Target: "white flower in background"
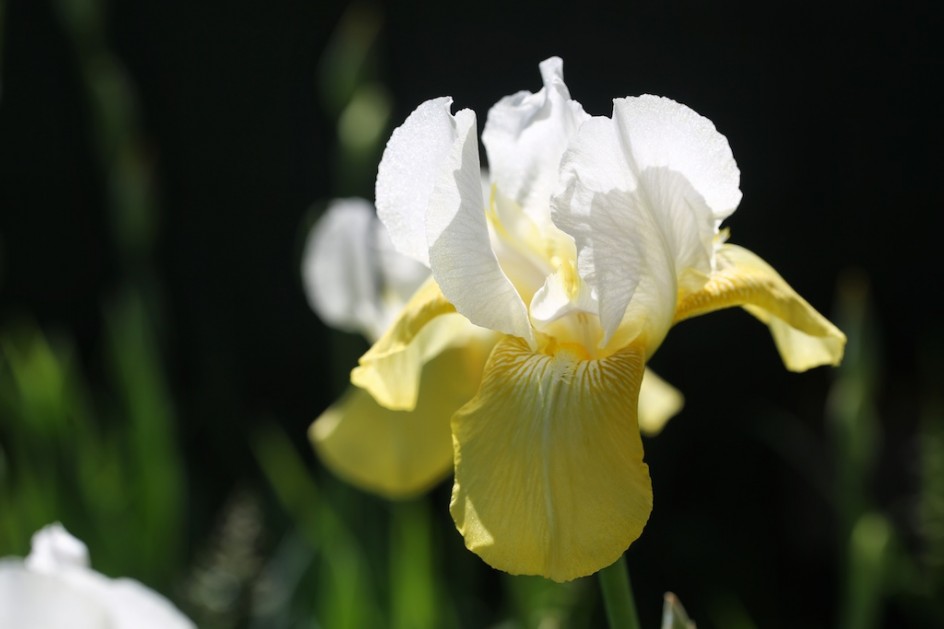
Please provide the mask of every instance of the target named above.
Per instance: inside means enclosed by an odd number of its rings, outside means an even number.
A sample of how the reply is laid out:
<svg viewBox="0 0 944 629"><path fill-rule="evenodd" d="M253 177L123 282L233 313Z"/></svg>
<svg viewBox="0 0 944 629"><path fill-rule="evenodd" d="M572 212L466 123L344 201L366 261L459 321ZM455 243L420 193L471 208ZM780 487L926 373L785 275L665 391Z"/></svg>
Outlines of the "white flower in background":
<svg viewBox="0 0 944 629"><path fill-rule="evenodd" d="M0 558L0 626L4 629L194 629L195 625L162 596L134 580L125 578L112 579L90 569L87 547L57 523L46 526L33 536L31 553L25 558Z"/></svg>
<svg viewBox="0 0 944 629"><path fill-rule="evenodd" d="M303 253L302 266L303 287L310 306L326 324L344 331L360 333L373 343L380 337L416 290L429 276L429 268L395 251L384 227L377 218L372 205L363 198L334 199L309 233Z"/></svg>

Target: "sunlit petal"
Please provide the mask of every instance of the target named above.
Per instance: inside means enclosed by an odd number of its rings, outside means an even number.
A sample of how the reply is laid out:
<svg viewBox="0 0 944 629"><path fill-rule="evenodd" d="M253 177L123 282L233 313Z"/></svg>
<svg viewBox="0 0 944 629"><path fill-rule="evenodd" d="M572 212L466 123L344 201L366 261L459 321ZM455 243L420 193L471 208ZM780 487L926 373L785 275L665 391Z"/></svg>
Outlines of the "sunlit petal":
<svg viewBox="0 0 944 629"><path fill-rule="evenodd" d="M517 202L505 196L495 185L489 189L489 205L487 216L492 239L492 246L504 272L515 287L523 302L529 303L536 291L544 284L547 274L554 269L548 259L547 232L528 216Z"/></svg>
<svg viewBox="0 0 944 629"><path fill-rule="evenodd" d="M684 404L684 398L680 392L648 368L646 367L639 395L638 410L638 423L641 431L648 436L654 436L661 432L668 420L680 412Z"/></svg>
<svg viewBox="0 0 944 629"><path fill-rule="evenodd" d="M677 279L673 253L647 196L632 192L615 189L604 193L588 193L585 204L563 197L556 199L554 221L575 239L578 253L577 264L581 277L596 297L600 321L604 331L600 346L609 345L619 330L615 344L621 347L644 333L653 348L658 346L670 326L677 293ZM588 192L578 181L569 192L582 196ZM569 211L557 211L565 203Z"/></svg>
<svg viewBox="0 0 944 629"><path fill-rule="evenodd" d="M667 98L648 95L614 100L614 120L619 128L624 148L635 172L641 173L648 169L661 168L677 173L686 179L707 204L718 224L736 209L742 197L739 187L740 174L726 138L718 132L712 122L686 106Z"/></svg>
<svg viewBox="0 0 944 629"><path fill-rule="evenodd" d="M447 345L462 340L461 331L467 329L468 322L459 317L442 317L455 312L455 308L445 298L431 277L417 291L388 330L359 360L359 365L351 372L351 383L368 391L382 406L392 410L412 410L416 404L423 364Z"/></svg>
<svg viewBox="0 0 944 629"><path fill-rule="evenodd" d="M378 214L390 233L390 237L398 251L429 266L426 232L426 217L429 201L435 186L444 174L444 167L458 139L455 120L450 111L452 98L443 97L423 102L393 133L387 145L378 169L375 196Z"/></svg>
<svg viewBox="0 0 944 629"><path fill-rule="evenodd" d="M485 204L482 194L475 116L466 109L454 116L458 139L444 162L445 175L436 185L430 197L426 218L429 261L433 274L443 293L461 314L477 325L528 339L531 335L525 304L502 269L492 248L486 217Z"/></svg>
<svg viewBox="0 0 944 629"><path fill-rule="evenodd" d="M636 139L628 135L632 123L625 122L620 106L624 101L616 101L612 119L594 118L581 127L564 158L561 165L562 190L552 201L552 214L555 223L575 239L580 274L598 300L600 321L604 329L603 345L607 345L619 333L614 343L618 348L644 332L653 348L657 347L670 325L678 288L682 285L691 291L700 287L711 268L712 244L715 232L715 217L703 196L682 173L658 162L655 155L642 168L633 151ZM639 131L645 140L648 126Z"/></svg>
<svg viewBox="0 0 944 629"><path fill-rule="evenodd" d="M537 329L548 334L553 334L550 324L569 315L579 312L591 312L595 309L595 305L590 296L589 290L584 287L575 296L569 285L566 267L562 267L547 278L544 284L536 293L532 300L530 310L533 323Z"/></svg>
<svg viewBox="0 0 944 629"><path fill-rule="evenodd" d="M636 419L636 403L644 369L642 353L632 348L598 361L579 361L562 352L554 356L532 353L523 341L507 337L498 344L489 359L479 394L452 418L457 473L450 510L467 546L492 566L516 574L538 574L561 582L589 574L615 561L641 533L652 507L651 486Z"/></svg>
<svg viewBox="0 0 944 629"><path fill-rule="evenodd" d="M846 336L793 290L774 269L755 254L737 245L725 244L720 246L716 255L717 268L707 284L699 291L681 295L675 319L679 321L727 307L741 306L769 326L785 366L792 371L803 371L819 365L838 365L842 358L846 341Z"/></svg>
<svg viewBox="0 0 944 629"><path fill-rule="evenodd" d="M571 99L567 88L563 81L563 61L557 57L552 57L539 64L544 87L535 94L525 91L504 98L491 108L482 136L494 182L503 194L516 201L535 222L542 226L550 221L548 200L556 187L560 161L569 141L581 123L589 118L579 103Z"/></svg>
<svg viewBox="0 0 944 629"><path fill-rule="evenodd" d="M376 271L382 282L381 294L382 308L387 311L383 328L371 340L378 338L416 291L430 275L429 268L409 257L403 255L396 250L384 225L375 216L374 221L374 236L375 248L371 261L376 267Z"/></svg>
<svg viewBox="0 0 944 629"><path fill-rule="evenodd" d="M485 360L495 337L489 334L463 346L446 349L423 366L417 404L413 411L391 411L381 406L364 390L352 386L339 401L327 410L312 424L309 435L322 460L334 472L352 484L390 498L408 497L423 492L447 476L452 469L453 453L450 425L451 415L473 396L479 385Z"/></svg>

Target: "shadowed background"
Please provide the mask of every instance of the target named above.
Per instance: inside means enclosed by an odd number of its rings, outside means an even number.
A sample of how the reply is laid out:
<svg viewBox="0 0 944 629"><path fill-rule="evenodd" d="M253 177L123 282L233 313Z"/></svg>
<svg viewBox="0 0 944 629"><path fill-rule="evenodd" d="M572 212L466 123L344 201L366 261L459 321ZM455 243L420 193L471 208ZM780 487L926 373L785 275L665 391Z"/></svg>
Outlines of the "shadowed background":
<svg viewBox="0 0 944 629"><path fill-rule="evenodd" d="M448 482L423 501L394 507L339 484L314 460L304 434L309 424L338 394L363 341L325 328L306 305L298 273L301 244L314 217L332 196L371 196L383 138L423 100L445 94L478 113L480 130L490 104L517 90L539 90L538 61L559 54L571 94L592 114L609 115L613 97L650 93L672 97L709 118L728 139L740 168L743 202L728 223L732 240L758 253L853 339L848 370L784 371L766 329L738 310L697 319L674 328L652 365L686 395L686 409L645 446L656 498L651 522L628 556L643 623L655 627L662 593L674 590L700 626L920 626L943 621L944 509L941 409L942 311L935 303L942 136L941 53L931 46L930 16L867 4L712 7L699 3L581 3L559 12L542 3L507 5L403 2L389 8L367 3L1 0L0 19L0 324L9 385L0 412L0 470L9 488L23 487L22 453L51 451L18 441L29 400L17 367L47 343L62 373L74 374L91 433L121 432L137 411L142 427L127 442L163 458L141 466L175 540L173 550L143 569L118 551L100 567L157 585L207 626L249 626L255 617L281 627L310 613L326 626L373 621L411 626L388 579L410 560L400 527L424 531L441 601L428 620L438 626L539 622L516 616L520 586L495 574L466 552L448 517ZM83 498L67 508L40 498L30 516L0 504L8 523L0 555L25 553L29 533L54 514L96 547L132 508L115 507L85 521ZM587 580L566 589L527 594L575 625L600 620L594 582ZM259 616L254 593L272 565L299 577L278 582L289 613ZM198 587L200 571L229 570L238 585L229 607L206 603ZM357 566L349 592L375 611L332 613L318 596L339 604L337 563ZM870 573L849 549L874 537L884 583L859 585L854 575ZM330 557L323 541L350 537L356 560ZM91 486L128 468L118 453L113 469L89 473ZM861 593L879 593L876 613L862 621ZM158 527L136 544L169 544ZM77 407L62 396L55 407L67 416ZM338 517L325 525L322 504L331 504ZM300 468L276 470L291 452ZM50 381L38 367L38 392ZM134 502L146 522L150 505Z"/></svg>

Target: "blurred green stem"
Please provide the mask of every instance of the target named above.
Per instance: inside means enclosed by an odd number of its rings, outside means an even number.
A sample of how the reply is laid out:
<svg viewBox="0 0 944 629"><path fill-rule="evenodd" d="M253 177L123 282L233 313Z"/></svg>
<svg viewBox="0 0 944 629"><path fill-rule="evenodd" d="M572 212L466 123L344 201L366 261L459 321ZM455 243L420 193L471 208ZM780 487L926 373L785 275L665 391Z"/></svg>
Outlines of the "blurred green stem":
<svg viewBox="0 0 944 629"><path fill-rule="evenodd" d="M599 571L598 575L601 587L608 620L611 629L636 629L640 627L628 572L624 556L621 556L615 563Z"/></svg>
<svg viewBox="0 0 944 629"><path fill-rule="evenodd" d="M872 629L881 625L885 576L888 571L888 556L892 533L890 523L879 513L866 513L860 517L850 534L844 598L839 625L840 629Z"/></svg>
<svg viewBox="0 0 944 629"><path fill-rule="evenodd" d="M392 511L390 550L391 554L390 570L391 626L396 628L431 627L442 626L442 622L437 622L437 581L433 565L432 530L427 507L422 498L413 500L396 502L391 505Z"/></svg>

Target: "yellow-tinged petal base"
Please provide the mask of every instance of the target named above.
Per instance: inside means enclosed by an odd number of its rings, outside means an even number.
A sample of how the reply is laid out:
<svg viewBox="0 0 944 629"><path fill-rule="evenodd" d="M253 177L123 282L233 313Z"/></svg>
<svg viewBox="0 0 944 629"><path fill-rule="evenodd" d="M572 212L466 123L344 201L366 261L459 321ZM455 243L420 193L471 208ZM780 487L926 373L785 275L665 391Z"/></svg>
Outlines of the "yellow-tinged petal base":
<svg viewBox="0 0 944 629"><path fill-rule="evenodd" d="M437 321L435 326L426 325L443 314L455 313L455 307L446 300L435 281L431 277L419 288L387 331L359 360L359 365L351 372L351 383L369 392L380 405L392 410L412 410L417 404L422 366L431 357L437 354L446 346L463 339L457 338L472 325L459 316Z"/></svg>
<svg viewBox="0 0 944 629"><path fill-rule="evenodd" d="M803 371L821 365L837 365L841 362L846 341L845 335L792 289L774 269L755 254L741 247L730 244L722 244L716 253L716 270L708 281L699 291L680 296L675 317L675 322L728 307L741 306L769 327L785 366L792 371Z"/></svg>
<svg viewBox="0 0 944 629"><path fill-rule="evenodd" d="M554 356L533 353L523 340L507 336L498 343L489 358L479 393L452 418L456 474L450 510L468 548L494 567L515 574L536 574L561 582L590 574L614 562L641 533L652 509L652 489L636 419L637 399L644 369L643 352L631 347L601 360L581 360L563 350Z"/></svg>
<svg viewBox="0 0 944 629"><path fill-rule="evenodd" d="M379 405L368 392L352 386L340 400L322 414L310 427L309 436L317 452L327 467L346 481L363 489L390 498L404 498L419 494L446 477L452 469L453 457L450 418L455 411L473 397L480 383L483 367L492 343L480 340L461 347L447 348L423 367L417 404L413 411L393 411Z"/></svg>

